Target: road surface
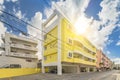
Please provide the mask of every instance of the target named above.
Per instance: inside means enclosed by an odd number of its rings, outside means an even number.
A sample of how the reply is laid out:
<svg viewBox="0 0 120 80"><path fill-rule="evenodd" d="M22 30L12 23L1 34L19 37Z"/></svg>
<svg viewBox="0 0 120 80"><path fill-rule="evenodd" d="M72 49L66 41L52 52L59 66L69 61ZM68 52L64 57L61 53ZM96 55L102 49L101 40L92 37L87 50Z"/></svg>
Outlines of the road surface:
<svg viewBox="0 0 120 80"><path fill-rule="evenodd" d="M117 79L117 76L115 76L119 74L118 72L120 72L120 71L114 70L110 71L98 72L91 72L87 73L86 71L86 73L74 74L75 73L64 74L61 76L59 76L55 74L45 73L47 74L41 74L43 73L31 75L26 76L16 77L9 79L0 79L1 80L120 80L120 76L119 78L120 75L119 75Z"/></svg>

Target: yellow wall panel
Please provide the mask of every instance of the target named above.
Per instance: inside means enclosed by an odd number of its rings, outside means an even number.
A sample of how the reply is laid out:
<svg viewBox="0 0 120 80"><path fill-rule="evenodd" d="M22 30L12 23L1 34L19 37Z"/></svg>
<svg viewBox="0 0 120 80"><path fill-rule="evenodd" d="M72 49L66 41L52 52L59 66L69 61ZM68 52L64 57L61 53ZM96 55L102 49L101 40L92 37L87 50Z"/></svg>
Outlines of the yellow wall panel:
<svg viewBox="0 0 120 80"><path fill-rule="evenodd" d="M35 68L21 68L17 69L13 68L15 69L0 69L0 78L3 78L12 77L26 75L33 74L41 72L41 69Z"/></svg>

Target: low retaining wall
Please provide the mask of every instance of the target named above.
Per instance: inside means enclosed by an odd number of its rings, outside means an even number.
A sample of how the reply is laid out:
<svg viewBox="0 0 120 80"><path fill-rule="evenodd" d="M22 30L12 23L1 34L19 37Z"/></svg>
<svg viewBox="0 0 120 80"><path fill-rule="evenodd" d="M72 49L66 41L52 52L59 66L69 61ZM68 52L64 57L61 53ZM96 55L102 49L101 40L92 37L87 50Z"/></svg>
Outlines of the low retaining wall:
<svg viewBox="0 0 120 80"><path fill-rule="evenodd" d="M33 74L41 72L41 69L37 68L22 68L16 69L18 68L14 69L16 68L12 69L8 68L10 69L0 69L0 78L5 78L19 76L26 75Z"/></svg>

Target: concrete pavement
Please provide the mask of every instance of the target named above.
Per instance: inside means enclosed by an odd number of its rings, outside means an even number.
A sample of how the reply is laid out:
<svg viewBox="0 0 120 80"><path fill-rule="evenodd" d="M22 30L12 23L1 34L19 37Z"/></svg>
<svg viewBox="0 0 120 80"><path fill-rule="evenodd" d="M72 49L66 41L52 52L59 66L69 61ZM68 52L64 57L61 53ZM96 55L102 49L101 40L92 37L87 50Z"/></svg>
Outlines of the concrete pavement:
<svg viewBox="0 0 120 80"><path fill-rule="evenodd" d="M31 75L25 76L16 77L9 79L0 79L1 80L120 80L119 75L117 79L117 75L120 74L118 72L120 71L113 70L111 71L97 72L93 72L85 73L87 72L83 73L77 74L72 73L64 74L60 76L59 76L55 74L45 73L47 74L41 74L43 73Z"/></svg>

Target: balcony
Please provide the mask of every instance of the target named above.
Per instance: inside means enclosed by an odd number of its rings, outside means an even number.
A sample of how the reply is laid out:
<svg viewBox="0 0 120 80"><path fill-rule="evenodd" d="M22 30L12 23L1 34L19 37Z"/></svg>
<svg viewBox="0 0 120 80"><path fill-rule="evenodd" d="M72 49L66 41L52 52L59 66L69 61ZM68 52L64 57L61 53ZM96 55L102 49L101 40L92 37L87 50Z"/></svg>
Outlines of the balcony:
<svg viewBox="0 0 120 80"><path fill-rule="evenodd" d="M74 58L74 63L79 63L83 64L88 65L96 66L96 63L94 62L86 61L82 59L76 58Z"/></svg>
<svg viewBox="0 0 120 80"><path fill-rule="evenodd" d="M38 58L37 55L31 54L20 53L10 52L12 53L8 54L8 56L18 57L23 58Z"/></svg>
<svg viewBox="0 0 120 80"><path fill-rule="evenodd" d="M85 57L95 60L96 60L96 58L83 53L78 51L75 51L73 52L78 53L84 56Z"/></svg>
<svg viewBox="0 0 120 80"><path fill-rule="evenodd" d="M4 50L2 53L1 51L1 55L5 55L6 54Z"/></svg>
<svg viewBox="0 0 120 80"><path fill-rule="evenodd" d="M5 44L2 43L0 46L0 49L4 49L5 48Z"/></svg>
<svg viewBox="0 0 120 80"><path fill-rule="evenodd" d="M22 44L13 44L13 42L10 46L14 48L25 49L23 50L35 51L37 52L38 49L36 47L26 46Z"/></svg>
<svg viewBox="0 0 120 80"><path fill-rule="evenodd" d="M1 36L2 41L3 40L5 39L5 35L3 33Z"/></svg>
<svg viewBox="0 0 120 80"><path fill-rule="evenodd" d="M87 52L82 49L82 48L75 46L74 48L74 52L77 53L78 53L86 57L91 59L96 60L95 56L94 56Z"/></svg>

